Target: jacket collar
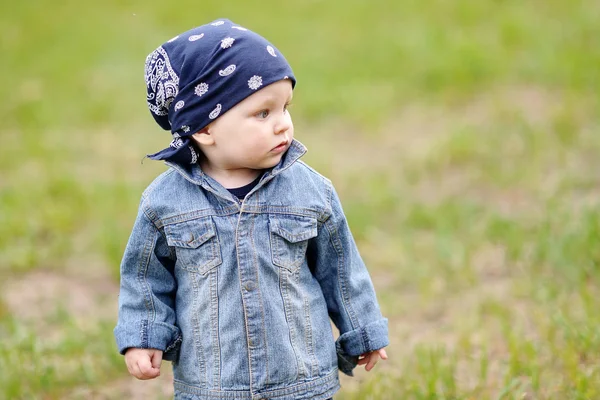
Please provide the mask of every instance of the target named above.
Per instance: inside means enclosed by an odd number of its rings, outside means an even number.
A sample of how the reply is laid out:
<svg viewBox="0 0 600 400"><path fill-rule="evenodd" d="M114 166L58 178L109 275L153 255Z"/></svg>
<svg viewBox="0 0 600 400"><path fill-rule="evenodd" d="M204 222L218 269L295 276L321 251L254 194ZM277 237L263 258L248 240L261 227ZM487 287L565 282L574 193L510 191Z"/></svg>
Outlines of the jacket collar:
<svg viewBox="0 0 600 400"><path fill-rule="evenodd" d="M222 187L213 179L202 171L198 163L187 165L166 161L165 164L172 168L184 178L190 182L203 187L212 191L220 191L218 187ZM261 183L265 182L273 177L289 168L304 155L307 151L306 147L294 138L289 148L276 166L266 172L265 175L261 181Z"/></svg>

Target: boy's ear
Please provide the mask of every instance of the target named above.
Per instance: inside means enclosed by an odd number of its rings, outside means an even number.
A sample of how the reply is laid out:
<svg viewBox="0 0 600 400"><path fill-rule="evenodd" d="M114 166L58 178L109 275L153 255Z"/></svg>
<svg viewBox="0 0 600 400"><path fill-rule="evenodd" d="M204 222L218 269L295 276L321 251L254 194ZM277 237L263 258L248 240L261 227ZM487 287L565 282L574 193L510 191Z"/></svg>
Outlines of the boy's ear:
<svg viewBox="0 0 600 400"><path fill-rule="evenodd" d="M199 144L205 146L209 146L214 144L214 139L212 135L210 134L209 130L209 126L207 126L199 131L192 135L193 139Z"/></svg>

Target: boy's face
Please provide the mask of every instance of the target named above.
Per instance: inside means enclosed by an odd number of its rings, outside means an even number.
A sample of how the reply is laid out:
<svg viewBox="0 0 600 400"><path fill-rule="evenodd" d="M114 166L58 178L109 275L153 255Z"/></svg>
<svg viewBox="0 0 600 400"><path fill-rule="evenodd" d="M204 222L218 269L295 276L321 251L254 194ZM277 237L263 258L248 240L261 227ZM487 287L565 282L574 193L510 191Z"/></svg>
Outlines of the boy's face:
<svg viewBox="0 0 600 400"><path fill-rule="evenodd" d="M213 168L233 170L262 169L270 168L278 164L285 152L289 147L294 136L292 120L287 108L291 101L293 93L291 81L287 80L281 80L263 88L245 99L229 110L205 128L193 135L200 148L206 157L209 168Z"/></svg>

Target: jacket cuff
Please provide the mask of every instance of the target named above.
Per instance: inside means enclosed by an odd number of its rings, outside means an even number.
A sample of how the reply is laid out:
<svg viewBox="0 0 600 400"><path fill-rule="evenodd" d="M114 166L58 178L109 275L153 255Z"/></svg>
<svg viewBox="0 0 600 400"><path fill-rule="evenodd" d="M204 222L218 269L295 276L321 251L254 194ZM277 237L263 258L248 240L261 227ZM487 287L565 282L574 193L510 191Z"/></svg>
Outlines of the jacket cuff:
<svg viewBox="0 0 600 400"><path fill-rule="evenodd" d="M128 348L157 349L164 352L163 359L172 361L176 358L176 354L181 342L181 336L179 328L169 324L163 323L151 323L142 320L140 324L125 326L120 324L115 328L114 333L119 353L123 355Z"/></svg>
<svg viewBox="0 0 600 400"><path fill-rule="evenodd" d="M382 319L341 335L336 342L336 348L338 359L338 367L340 371L348 375L352 376L352 370L357 364L359 355L373 351L378 350L389 345L388 330L388 320L384 318Z"/></svg>

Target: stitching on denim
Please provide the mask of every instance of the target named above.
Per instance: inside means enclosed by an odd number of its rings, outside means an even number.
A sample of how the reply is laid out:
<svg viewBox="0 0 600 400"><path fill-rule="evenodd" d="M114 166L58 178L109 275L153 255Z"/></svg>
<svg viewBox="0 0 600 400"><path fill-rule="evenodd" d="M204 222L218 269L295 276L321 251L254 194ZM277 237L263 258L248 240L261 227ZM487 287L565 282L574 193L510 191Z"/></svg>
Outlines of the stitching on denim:
<svg viewBox="0 0 600 400"><path fill-rule="evenodd" d="M219 235L213 219L211 218L210 222L212 225L215 232L215 235L213 239L211 239L212 244L213 256L213 263L215 264L207 268L205 273L219 266L223 263L221 248Z"/></svg>
<svg viewBox="0 0 600 400"><path fill-rule="evenodd" d="M303 232L296 234L284 232L283 229L268 215L269 241L271 245L271 256L273 264L279 267L287 269L291 272L296 271L302 265L306 258L306 250L308 245L308 241L314 237L318 236L318 227L315 228L317 235L306 237L313 234L313 230ZM296 241L290 243L290 239Z"/></svg>
<svg viewBox="0 0 600 400"><path fill-rule="evenodd" d="M216 235L216 229L212 223L211 225L212 220L210 221L199 221L199 223L192 226L186 223L181 223L165 226L165 231L169 231L170 240L175 247L197 248ZM200 233L200 237L194 237L192 241L188 243L179 235L183 232L178 231L175 226L181 226L184 232Z"/></svg>
<svg viewBox="0 0 600 400"><path fill-rule="evenodd" d="M198 364L200 381L201 386L208 387L207 372L204 357L204 349L201 341L202 335L200 328L199 313L193 313L192 322L192 327L194 332L193 341L195 345L194 348L196 353L194 358L196 363ZM194 293L194 296L192 302L192 306L195 311L198 307L198 302L200 298L199 293L198 277L194 275L191 275L192 288Z"/></svg>
<svg viewBox="0 0 600 400"><path fill-rule="evenodd" d="M294 353L294 357L296 360L296 380L301 376L305 377L305 374L301 374L300 370L301 364L301 360L297 349L296 342L296 334L293 322L291 319L292 312L290 309L288 291L288 277L289 271L286 269L278 269L279 280L280 284L280 291L281 291L284 308L284 316L285 316L288 328L290 344Z"/></svg>
<svg viewBox="0 0 600 400"><path fill-rule="evenodd" d="M268 349L267 332L265 324L265 316L264 303L262 297L261 291L259 290L260 286L259 275L259 265L257 257L257 252L253 251L253 261L255 276L256 292L259 298L259 302L261 311L261 319L263 338L264 342L265 362L265 385L269 385L269 366L267 354L268 354ZM256 248L254 237L254 228L256 220L256 216L252 215L249 219L250 223L249 231L249 238L252 250Z"/></svg>
<svg viewBox="0 0 600 400"><path fill-rule="evenodd" d="M221 216L237 215L239 213L239 209L238 205L233 205L225 208L221 208L219 212L213 208L206 208L182 213L164 218L161 222L161 227L163 226L172 225L180 223L192 221L194 220L208 217Z"/></svg>
<svg viewBox="0 0 600 400"><path fill-rule="evenodd" d="M277 389L261 393L261 398L264 399L280 396L287 396L317 388L322 388L327 385L333 385L328 389L328 393L335 393L339 388L338 368L335 368L327 374L308 382L302 383L282 389ZM208 396L221 399L250 400L251 396L245 391L231 391L225 392L206 390L185 383L176 379L174 381L175 389L184 393L204 396Z"/></svg>
<svg viewBox="0 0 600 400"><path fill-rule="evenodd" d="M364 347L364 351L366 352L371 351L371 344L370 340L366 327L362 327L360 330L360 332L361 338L363 343L362 344Z"/></svg>
<svg viewBox="0 0 600 400"><path fill-rule="evenodd" d="M353 331L359 324L352 307L346 285L345 265L344 250L335 226L332 227L333 223L332 219L330 218L325 225L330 237L330 240L337 254L338 258L337 274L338 276L338 284L342 297L342 306L344 307L344 311L349 315Z"/></svg>
<svg viewBox="0 0 600 400"><path fill-rule="evenodd" d="M154 223L158 230L166 226L191 221L202 218L220 216L239 215L239 205L233 205L218 211L212 208L201 209L172 216L160 220L152 210L147 207L144 208L144 212L148 214L148 218ZM280 214L292 216L307 217L315 218L318 222L323 223L328 218L329 214L328 210L324 209L317 209L288 206L277 206L262 204L252 204L246 203L244 209L244 213L249 214Z"/></svg>
<svg viewBox="0 0 600 400"><path fill-rule="evenodd" d="M219 239L216 227L212 218L202 223L206 225L207 234L212 234L209 238L195 248L185 247L180 239L174 239L178 237L173 231L175 238L171 237L169 247L170 251L175 253L175 259L177 259L178 248L179 250L181 263L181 267L187 271L194 273L198 273L205 275L213 269L222 264L222 258ZM182 228L187 232L191 229Z"/></svg>
<svg viewBox="0 0 600 400"><path fill-rule="evenodd" d="M310 217L315 219L319 222L324 222L323 216L324 212L323 210L309 208L289 206L278 206L262 204L254 205L250 204L245 207L245 212L253 214L280 214L292 216L306 217Z"/></svg>
<svg viewBox="0 0 600 400"><path fill-rule="evenodd" d="M247 308L245 298L243 291L243 286L242 271L243 267L240 262L239 239L239 226L241 221L242 211L244 209L240 209L237 223L234 230L235 234L235 248L238 267L238 277L240 286L240 290L242 290L242 297L241 295L244 317L246 338L246 342L248 346L247 350L248 356L248 368L249 374L250 388L252 391L253 383L252 360L251 356L248 318L247 313Z"/></svg>
<svg viewBox="0 0 600 400"><path fill-rule="evenodd" d="M142 348L147 348L149 347L148 328L148 322L147 320L143 320L141 324L141 344Z"/></svg>
<svg viewBox="0 0 600 400"><path fill-rule="evenodd" d="M333 214L333 195L334 189L333 191L333 186L330 181L329 183L326 187L328 204L327 205L326 210L324 210L323 218L323 222L324 222L329 219L332 214Z"/></svg>
<svg viewBox="0 0 600 400"><path fill-rule="evenodd" d="M168 161L164 163L169 166L171 169L169 170L174 172L177 171L179 175L180 176L191 183L195 184L196 185L202 186L203 180L201 181L196 180L191 178L188 173L181 168L177 163L169 162Z"/></svg>
<svg viewBox="0 0 600 400"><path fill-rule="evenodd" d="M155 245L156 237L156 233L153 235L148 235L147 239L144 243L144 247L142 251L142 256L138 265L137 276L138 283L141 287L144 298L144 304L148 313L148 321L154 321L156 313L154 305L151 287L147 280L147 274L148 268L151 262L152 254Z"/></svg>
<svg viewBox="0 0 600 400"><path fill-rule="evenodd" d="M176 339L169 344L166 348L164 352L166 353L171 350L177 347L182 341L182 336L178 334L176 337Z"/></svg>
<svg viewBox="0 0 600 400"><path fill-rule="evenodd" d="M301 232L297 233L290 232L285 229L281 224L283 223L283 219L275 220L278 222L273 225L271 231L277 234L283 238L289 241L297 242L303 240L307 240L311 238L316 236L314 231L318 231L317 226L317 221L313 218L309 218L310 221L304 220L304 222L310 222L311 226L309 229L305 229ZM312 222L314 221L314 226L313 226Z"/></svg>
<svg viewBox="0 0 600 400"><path fill-rule="evenodd" d="M218 310L219 306L218 293L217 294L218 286L218 269L214 268L210 273L210 277L211 309L211 327L213 354L213 374L214 386L221 388L220 373L221 364L219 330L219 314Z"/></svg>
<svg viewBox="0 0 600 400"><path fill-rule="evenodd" d="M312 321L310 313L310 305L305 295L304 297L305 324L305 340L307 349L311 363L311 375L315 375L318 369L318 361L315 356L313 336L312 326Z"/></svg>

